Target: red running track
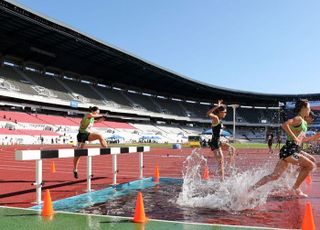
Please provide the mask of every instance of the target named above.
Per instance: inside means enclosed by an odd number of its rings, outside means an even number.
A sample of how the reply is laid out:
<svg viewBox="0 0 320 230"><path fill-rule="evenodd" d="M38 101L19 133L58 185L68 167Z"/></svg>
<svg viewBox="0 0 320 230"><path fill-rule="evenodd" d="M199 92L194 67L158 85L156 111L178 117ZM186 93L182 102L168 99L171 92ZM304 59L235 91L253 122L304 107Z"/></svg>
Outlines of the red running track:
<svg viewBox="0 0 320 230"><path fill-rule="evenodd" d="M317 169L313 174L313 183L309 186L304 186L304 191L309 194L309 199L304 199L290 198L276 199L271 197L263 207L257 207L255 210L245 211L239 214L241 218L235 218L230 214L224 213L218 218L205 220L209 223L232 224L241 225L274 227L285 228L300 228L302 222L306 200L312 203L314 217L316 226L320 229L320 175ZM13 146L1 147L0 152L0 205L18 207L29 207L34 205L35 197L35 189L32 184L35 180L35 161L15 161L15 149L46 149L69 148L71 146L56 146ZM50 173L50 165L53 159L43 160L43 180L45 183L43 189L50 189L52 200L56 200L84 193L86 188L86 160L84 156L80 161L79 170L79 174L80 178L77 180L73 178L73 158L55 159L56 173ZM154 148L152 151L144 154L144 176L149 177L153 175L155 165L159 164L160 174L161 177L176 177L181 178L182 174L182 164L186 157L191 154L192 149L185 149L179 150ZM108 186L112 183L112 157L108 155L93 157L93 173L92 188L96 190L104 188ZM257 167L268 162L273 166L278 159L277 156L267 154L267 150L247 149L238 150L237 163L237 167L244 169L248 169L252 167ZM126 182L137 179L139 175L138 164L138 153L118 155L118 183ZM209 164L216 168L216 163L212 157L211 152L207 149L202 149L201 152L209 158ZM320 157L317 156L318 163L320 161Z"/></svg>

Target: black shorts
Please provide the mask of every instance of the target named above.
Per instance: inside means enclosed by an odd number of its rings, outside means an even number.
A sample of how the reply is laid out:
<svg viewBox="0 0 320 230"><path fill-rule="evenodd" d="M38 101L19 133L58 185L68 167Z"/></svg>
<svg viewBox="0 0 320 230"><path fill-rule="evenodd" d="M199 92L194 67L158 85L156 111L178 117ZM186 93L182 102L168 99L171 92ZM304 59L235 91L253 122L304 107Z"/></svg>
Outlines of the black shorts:
<svg viewBox="0 0 320 230"><path fill-rule="evenodd" d="M280 149L279 156L280 159L284 159L290 156L295 155L295 153L299 153L300 152L302 148L292 141L287 141L285 145Z"/></svg>
<svg viewBox="0 0 320 230"><path fill-rule="evenodd" d="M216 139L212 139L209 143L209 145L212 151L219 149L221 146L220 138Z"/></svg>
<svg viewBox="0 0 320 230"><path fill-rule="evenodd" d="M77 141L80 143L85 143L87 140L88 142L88 140L90 133L81 133L79 132L77 136Z"/></svg>
<svg viewBox="0 0 320 230"><path fill-rule="evenodd" d="M271 147L273 143L272 141L268 141L268 146Z"/></svg>

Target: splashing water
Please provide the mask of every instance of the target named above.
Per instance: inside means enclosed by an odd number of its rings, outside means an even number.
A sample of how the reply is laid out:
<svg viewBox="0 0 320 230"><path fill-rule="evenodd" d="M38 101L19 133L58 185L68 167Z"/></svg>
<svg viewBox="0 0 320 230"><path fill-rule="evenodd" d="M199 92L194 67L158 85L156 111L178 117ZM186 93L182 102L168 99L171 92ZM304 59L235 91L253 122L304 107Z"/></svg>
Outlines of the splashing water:
<svg viewBox="0 0 320 230"><path fill-rule="evenodd" d="M201 177L201 173L203 169L207 164L207 160L195 149L190 156L188 156L184 163L183 174L184 181L182 186L182 190L177 200L178 205L190 207L199 207L222 210L231 212L240 211L248 209L252 209L258 206L265 204L269 195L275 195L280 193L283 196L293 184L296 178L298 172L294 168L285 173L281 178L276 181L267 184L249 193L247 189L253 185L264 176L272 172L274 167L267 164L261 167L241 172L238 170L233 170L229 176L228 175L222 183L218 177L204 182Z"/></svg>

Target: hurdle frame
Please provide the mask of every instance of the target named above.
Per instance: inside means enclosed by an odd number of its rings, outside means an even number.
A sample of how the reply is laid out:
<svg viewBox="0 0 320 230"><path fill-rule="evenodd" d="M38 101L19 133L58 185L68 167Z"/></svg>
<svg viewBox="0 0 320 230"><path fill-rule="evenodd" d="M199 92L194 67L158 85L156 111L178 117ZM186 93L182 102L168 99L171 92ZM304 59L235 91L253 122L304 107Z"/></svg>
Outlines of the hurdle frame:
<svg viewBox="0 0 320 230"><path fill-rule="evenodd" d="M91 192L92 190L91 186L92 176L92 157L100 155L112 155L112 168L113 180L112 185L117 184L117 176L118 172L117 161L117 155L121 154L132 153L139 153L139 179L143 179L143 168L144 170L143 156L144 152L150 152L150 146L134 146L130 147L117 147L101 148L97 148L65 149L43 150L16 150L16 160L36 160L36 175L35 181L33 184L36 188L36 199L35 203L40 204L42 203L41 196L43 184L42 169L43 169L42 160L44 159L65 158L69 158L81 156L87 156L87 168L86 172L87 186L86 192Z"/></svg>

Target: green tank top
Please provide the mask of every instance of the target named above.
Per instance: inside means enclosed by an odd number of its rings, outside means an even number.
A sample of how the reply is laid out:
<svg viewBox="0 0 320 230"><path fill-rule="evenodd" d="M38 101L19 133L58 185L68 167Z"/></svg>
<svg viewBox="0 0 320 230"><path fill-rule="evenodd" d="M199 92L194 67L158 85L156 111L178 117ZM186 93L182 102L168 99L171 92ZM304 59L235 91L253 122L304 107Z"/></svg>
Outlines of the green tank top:
<svg viewBox="0 0 320 230"><path fill-rule="evenodd" d="M80 123L79 132L82 133L89 133L90 128L92 127L94 123L94 119L93 117L91 118L87 118L87 115L85 115L81 121Z"/></svg>
<svg viewBox="0 0 320 230"><path fill-rule="evenodd" d="M302 132L306 132L307 130L307 123L303 118L302 121L300 125L299 126L295 126L291 125L289 126L293 133L298 137ZM287 136L287 140L292 141L292 137L288 135Z"/></svg>

